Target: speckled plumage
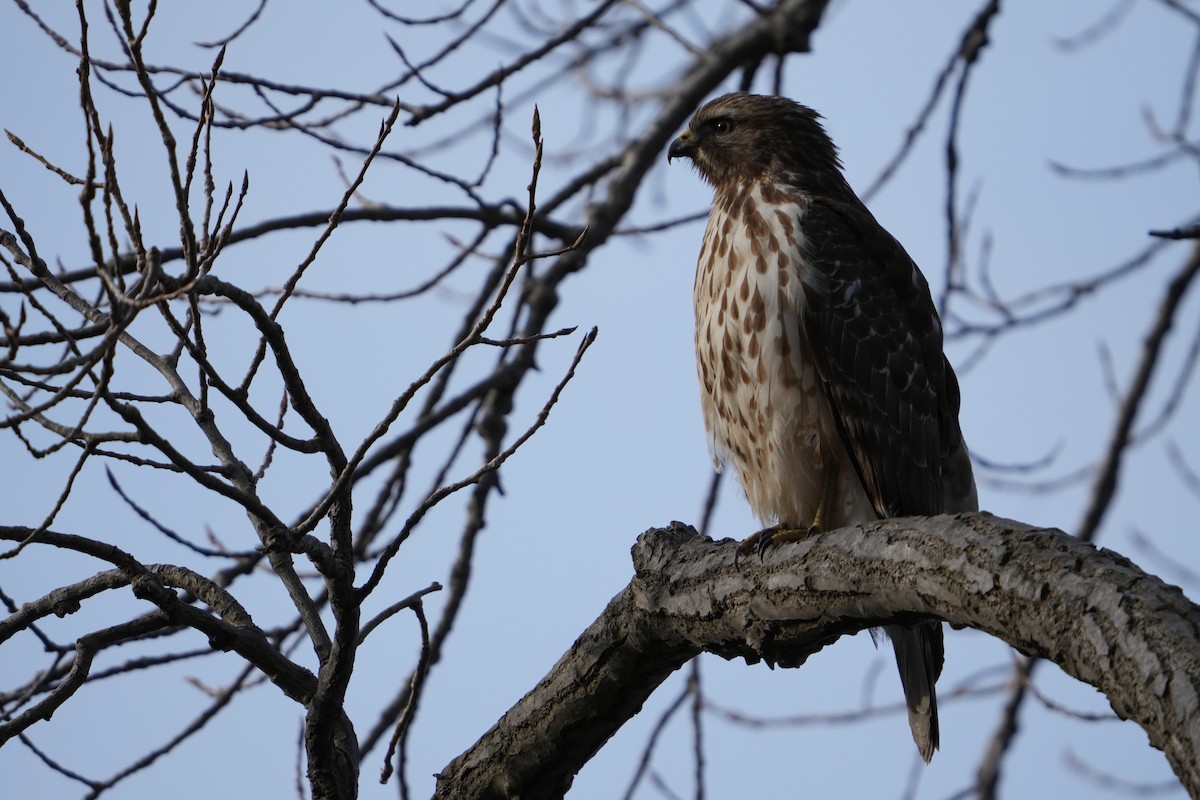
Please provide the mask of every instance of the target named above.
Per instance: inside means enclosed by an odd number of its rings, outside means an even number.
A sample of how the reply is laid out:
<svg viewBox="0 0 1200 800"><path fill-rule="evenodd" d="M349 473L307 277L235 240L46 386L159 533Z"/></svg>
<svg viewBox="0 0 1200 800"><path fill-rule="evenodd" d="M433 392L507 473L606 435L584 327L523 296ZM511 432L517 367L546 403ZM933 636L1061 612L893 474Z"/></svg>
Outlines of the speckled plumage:
<svg viewBox="0 0 1200 800"><path fill-rule="evenodd" d="M716 192L696 272L695 294L697 359L703 413L715 462L732 464L755 514L766 524L804 531L820 513L821 527L829 529L888 516L927 515L977 508L974 480L958 421L958 384L943 354L941 326L924 277L900 245L877 222L844 180L836 150L814 111L785 98L736 93L717 98L700 109L668 155L689 157ZM926 761L939 743L934 684L943 664L941 623L920 623L914 626L889 626L906 695L914 738Z"/></svg>

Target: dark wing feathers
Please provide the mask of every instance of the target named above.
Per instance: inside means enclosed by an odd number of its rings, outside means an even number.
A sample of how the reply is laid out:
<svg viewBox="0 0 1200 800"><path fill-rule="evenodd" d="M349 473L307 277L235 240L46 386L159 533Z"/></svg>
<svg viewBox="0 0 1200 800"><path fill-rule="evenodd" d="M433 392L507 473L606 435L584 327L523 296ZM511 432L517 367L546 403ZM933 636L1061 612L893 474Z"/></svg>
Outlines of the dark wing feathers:
<svg viewBox="0 0 1200 800"><path fill-rule="evenodd" d="M861 205L812 198L802 220L804 246L811 268L818 276L809 287L802 324L845 443L877 513L881 516L934 515L943 511L941 479L942 457L949 436L957 425L957 385L948 393L941 332L927 287L907 253Z"/></svg>
<svg viewBox="0 0 1200 800"><path fill-rule="evenodd" d="M878 516L936 515L944 510L942 476L943 455L954 446L971 487L969 461L958 430L958 386L942 350L941 328L926 283L908 255L861 204L813 198L802 219L803 241L814 278L808 285L802 331L823 381L842 439ZM944 663L943 629L938 622L920 622L913 626L891 625L885 628L894 648L914 740L927 763L940 741L935 684Z"/></svg>

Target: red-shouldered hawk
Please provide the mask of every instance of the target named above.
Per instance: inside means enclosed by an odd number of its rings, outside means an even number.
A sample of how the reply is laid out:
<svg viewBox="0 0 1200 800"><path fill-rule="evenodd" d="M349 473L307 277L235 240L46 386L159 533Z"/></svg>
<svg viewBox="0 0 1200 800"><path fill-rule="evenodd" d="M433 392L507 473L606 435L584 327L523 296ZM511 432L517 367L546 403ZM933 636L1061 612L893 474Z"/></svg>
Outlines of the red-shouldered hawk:
<svg viewBox="0 0 1200 800"><path fill-rule="evenodd" d="M669 149L668 158L687 157L716 191L695 278L696 347L703 413L714 460L733 464L754 512L769 528L758 545L884 517L935 514L978 509L971 465L958 420L960 398L956 376L943 353L942 328L924 276L899 243L883 229L845 181L836 149L813 110L785 98L734 92L703 105ZM940 621L885 627L893 643L915 743L928 762L939 743L935 683L943 664L943 635Z"/></svg>

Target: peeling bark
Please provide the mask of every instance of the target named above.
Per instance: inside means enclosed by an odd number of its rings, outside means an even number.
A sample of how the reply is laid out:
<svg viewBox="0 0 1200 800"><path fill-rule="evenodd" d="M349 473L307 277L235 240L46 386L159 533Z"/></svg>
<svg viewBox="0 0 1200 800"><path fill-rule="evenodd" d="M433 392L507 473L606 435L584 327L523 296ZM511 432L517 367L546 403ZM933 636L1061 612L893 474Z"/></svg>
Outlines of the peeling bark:
<svg viewBox="0 0 1200 800"><path fill-rule="evenodd" d="M1179 589L1143 572L1124 557L1054 531L982 514L889 520L835 531L771 550L764 559L733 567L734 542L713 542L681 523L643 533L632 550L636 575L547 675L469 750L450 763L439 776L435 798L562 798L578 771L639 708L669 674L700 652L794 667L843 635L878 625L934 617L995 635L1025 653L1054 661L1067 673L1105 693L1118 716L1136 721L1163 752L1192 797L1200 796L1200 611Z"/></svg>

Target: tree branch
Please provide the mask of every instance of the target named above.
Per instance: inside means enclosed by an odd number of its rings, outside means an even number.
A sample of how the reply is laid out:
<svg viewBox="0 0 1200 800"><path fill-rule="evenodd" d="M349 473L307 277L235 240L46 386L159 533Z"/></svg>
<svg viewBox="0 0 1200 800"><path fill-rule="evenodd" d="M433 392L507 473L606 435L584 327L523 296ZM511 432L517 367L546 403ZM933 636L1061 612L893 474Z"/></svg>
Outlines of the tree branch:
<svg viewBox="0 0 1200 800"><path fill-rule="evenodd" d="M1002 639L1026 653L1053 661L1069 674L1105 692L1116 714L1139 723L1193 796L1200 796L1200 610L1177 589L1143 572L1125 558L1061 533L982 514L892 520L838 530L769 551L764 563L734 568L735 542L713 542L680 523L642 534L632 551L636 575L542 681L471 748L441 771L435 797L558 798L569 788L575 773L639 708L664 678L700 652L794 667L844 635L871 627L938 616L956 627L972 627Z"/></svg>

